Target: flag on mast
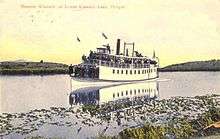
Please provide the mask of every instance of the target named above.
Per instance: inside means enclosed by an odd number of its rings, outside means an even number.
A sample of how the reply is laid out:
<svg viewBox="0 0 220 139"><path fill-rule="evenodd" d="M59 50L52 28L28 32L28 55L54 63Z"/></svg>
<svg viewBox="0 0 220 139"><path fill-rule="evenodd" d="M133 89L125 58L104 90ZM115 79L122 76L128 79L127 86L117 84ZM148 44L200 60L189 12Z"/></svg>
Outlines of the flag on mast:
<svg viewBox="0 0 220 139"><path fill-rule="evenodd" d="M106 35L103 33L102 32L102 36L106 39L108 39Z"/></svg>
<svg viewBox="0 0 220 139"><path fill-rule="evenodd" d="M80 42L81 41L77 35L77 41Z"/></svg>

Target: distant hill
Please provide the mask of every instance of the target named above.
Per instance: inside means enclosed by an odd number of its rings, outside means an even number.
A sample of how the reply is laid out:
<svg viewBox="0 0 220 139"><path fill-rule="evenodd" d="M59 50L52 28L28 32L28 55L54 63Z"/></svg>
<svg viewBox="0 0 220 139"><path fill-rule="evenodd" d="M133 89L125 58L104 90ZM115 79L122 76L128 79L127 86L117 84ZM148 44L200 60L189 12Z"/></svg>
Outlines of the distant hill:
<svg viewBox="0 0 220 139"><path fill-rule="evenodd" d="M59 63L43 62L44 61L38 62L30 62L10 61L12 62L7 61L5 62L0 62L0 74L3 75L12 75L23 74L27 75L32 74L63 74L68 73L68 65Z"/></svg>
<svg viewBox="0 0 220 139"><path fill-rule="evenodd" d="M189 62L177 64L170 65L160 69L160 71L220 71L220 60L210 60L208 61L199 61Z"/></svg>

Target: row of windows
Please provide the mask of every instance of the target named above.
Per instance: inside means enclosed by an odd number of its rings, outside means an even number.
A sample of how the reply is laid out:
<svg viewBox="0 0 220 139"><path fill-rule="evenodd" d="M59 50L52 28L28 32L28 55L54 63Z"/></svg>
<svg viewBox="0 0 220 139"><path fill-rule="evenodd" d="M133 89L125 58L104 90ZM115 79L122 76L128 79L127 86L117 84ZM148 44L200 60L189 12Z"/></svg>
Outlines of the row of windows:
<svg viewBox="0 0 220 139"><path fill-rule="evenodd" d="M134 94L135 96L138 92L140 94L142 90L142 93L148 93L146 92L152 93L153 91L156 92L156 89L152 90L154 89L144 89L140 90L142 89L136 89L138 90L134 89L133 91L131 89L130 92L127 90L124 92L122 90L121 94L122 98L124 94L126 96L130 93L130 95L132 95L134 91ZM113 92L113 98L115 98L116 96L115 92L114 94ZM120 95L119 91L117 94L117 97L119 97Z"/></svg>
<svg viewBox="0 0 220 139"><path fill-rule="evenodd" d="M130 70L129 74L130 72L131 75L132 73L137 74L142 74L140 73L144 74L154 72L156 72L156 69L150 69L148 70ZM129 70L125 70L122 69L120 73L120 70L118 70L117 69L117 74L121 74L119 73L124 74L124 70L125 71L125 74L128 74L128 71ZM115 74L116 72L115 68L114 70L113 68L113 74Z"/></svg>

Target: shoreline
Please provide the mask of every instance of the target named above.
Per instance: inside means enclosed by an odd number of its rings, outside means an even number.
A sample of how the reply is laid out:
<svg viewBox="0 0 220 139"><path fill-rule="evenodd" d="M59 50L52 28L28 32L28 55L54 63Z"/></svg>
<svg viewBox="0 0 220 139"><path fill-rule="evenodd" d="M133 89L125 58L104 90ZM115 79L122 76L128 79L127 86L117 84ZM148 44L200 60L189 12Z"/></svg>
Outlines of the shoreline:
<svg viewBox="0 0 220 139"><path fill-rule="evenodd" d="M0 75L13 75L11 76L16 75L49 75L64 74L68 74L68 69L20 69L16 70L18 69L13 70L9 69L5 69L1 70L0 68Z"/></svg>
<svg viewBox="0 0 220 139"><path fill-rule="evenodd" d="M44 62L40 61L42 62L1 62L0 65L0 75L43 75L60 74L67 74L68 72L68 65L60 63Z"/></svg>
<svg viewBox="0 0 220 139"><path fill-rule="evenodd" d="M63 74L67 74L69 73L68 69L68 65L66 64L59 63L47 62L39 61L41 62L0 62L0 75L46 75ZM220 72L220 68L218 68L215 66L214 67L210 65L215 65L220 61L220 60L213 60L210 62L211 61L195 62L191 62L179 64L176 64L168 66L161 68L158 69L159 72ZM206 68L202 66L198 67L194 66L199 62L201 64L205 64L207 65L205 66L210 68ZM210 64L210 63L214 63L215 64Z"/></svg>
<svg viewBox="0 0 220 139"><path fill-rule="evenodd" d="M34 69L36 70L30 69L24 69L14 70L8 69L10 70L6 69L0 69L0 76L17 76L21 75L23 76L42 75L57 75L61 74L68 75L69 73L68 69ZM159 70L159 73L172 72L220 72L220 70L184 70L186 71L180 70Z"/></svg>
<svg viewBox="0 0 220 139"><path fill-rule="evenodd" d="M162 72L220 72L220 70L162 70L160 69L157 71Z"/></svg>
<svg viewBox="0 0 220 139"><path fill-rule="evenodd" d="M215 60L201 61L195 61L187 62L183 63L173 64L163 67L160 68L160 71L166 71L164 72L171 71L184 71L182 72L187 71L220 71L220 60L214 59Z"/></svg>

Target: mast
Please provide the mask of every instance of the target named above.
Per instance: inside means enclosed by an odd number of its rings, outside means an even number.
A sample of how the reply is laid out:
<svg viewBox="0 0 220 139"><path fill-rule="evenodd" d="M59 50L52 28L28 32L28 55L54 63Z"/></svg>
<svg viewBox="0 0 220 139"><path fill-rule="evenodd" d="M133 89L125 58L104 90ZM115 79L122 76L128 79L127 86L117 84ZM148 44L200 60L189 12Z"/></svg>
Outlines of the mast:
<svg viewBox="0 0 220 139"><path fill-rule="evenodd" d="M134 52L134 47L135 43L134 42L132 43L128 43L124 42L124 52L125 50L126 45L132 45L132 67L134 62L134 60L133 62ZM128 52L127 51L127 53L128 53Z"/></svg>
<svg viewBox="0 0 220 139"><path fill-rule="evenodd" d="M155 49L153 52L153 58L156 58Z"/></svg>

